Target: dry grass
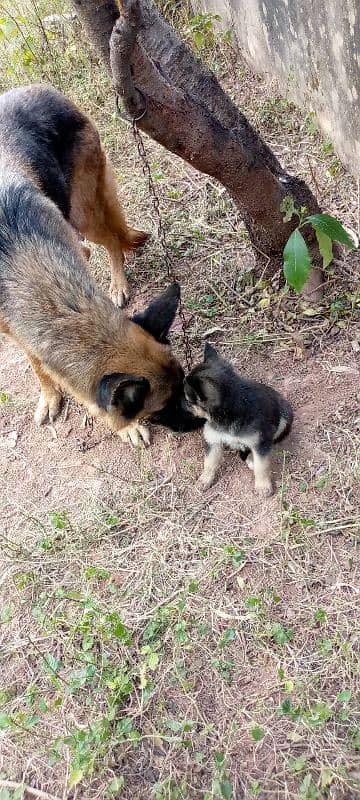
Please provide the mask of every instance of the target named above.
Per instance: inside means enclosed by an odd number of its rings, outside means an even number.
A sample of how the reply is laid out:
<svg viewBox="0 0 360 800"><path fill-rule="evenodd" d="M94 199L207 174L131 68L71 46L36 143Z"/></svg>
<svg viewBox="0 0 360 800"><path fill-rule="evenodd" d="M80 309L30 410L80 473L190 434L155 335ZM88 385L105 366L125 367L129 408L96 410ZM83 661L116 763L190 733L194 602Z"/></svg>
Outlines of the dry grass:
<svg viewBox="0 0 360 800"><path fill-rule="evenodd" d="M248 476L238 478L236 456L230 455L221 482L204 498L193 484L201 462L200 436L193 436L193 450L165 434L154 454L136 453L130 473L100 461L95 468L101 487L96 497L85 489L77 504L51 508L51 500L40 505L22 493L19 461L18 486L8 486L3 476L2 515L0 742L0 799L17 798L12 782L60 799L122 797L134 800L173 800L222 798L274 800L351 800L359 796L358 645L358 567L356 548L360 519L359 409L355 355L359 308L358 255L352 255L330 275L326 303L311 310L282 289L280 270L272 276L257 264L236 210L221 188L148 140L146 144L191 325L189 329L195 354L199 354L203 337L213 328L212 339L252 375L268 376L287 385L298 415L291 451L277 458L281 477L278 495L261 509L253 496ZM128 216L156 234L144 253L129 264L138 306L166 283L152 209L129 127L115 117L109 83L95 59L69 30L63 39L51 38L51 59L31 6L22 11L21 29L32 32L35 58L27 72L22 63L9 61L9 50L0 42L10 73L3 78L3 88L46 75L94 117L116 169ZM253 74L229 47L226 59L215 49L207 56L238 103L287 166L310 182L326 208L359 232L359 193L356 185L314 127L314 121L278 94L277 86ZM5 433L23 417L25 401L6 397L0 405ZM97 278L105 284L103 252L94 249L92 264ZM173 338L181 354L179 328Z"/></svg>

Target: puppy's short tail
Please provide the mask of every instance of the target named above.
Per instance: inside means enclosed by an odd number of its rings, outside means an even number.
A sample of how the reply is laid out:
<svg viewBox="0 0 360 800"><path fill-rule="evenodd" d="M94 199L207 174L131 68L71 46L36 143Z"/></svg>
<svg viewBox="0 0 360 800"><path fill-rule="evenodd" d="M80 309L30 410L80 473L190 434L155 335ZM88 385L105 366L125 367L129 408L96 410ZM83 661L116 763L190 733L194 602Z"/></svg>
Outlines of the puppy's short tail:
<svg viewBox="0 0 360 800"><path fill-rule="evenodd" d="M149 237L150 234L146 232L130 228L126 230L121 238L122 239L121 243L125 251L126 250L135 250L140 247L143 246Z"/></svg>
<svg viewBox="0 0 360 800"><path fill-rule="evenodd" d="M279 425L275 435L273 441L277 443L281 441L287 437L291 430L292 425L293 421L293 412L292 408L290 404L286 399L282 397L281 400L281 406L280 410L281 416Z"/></svg>

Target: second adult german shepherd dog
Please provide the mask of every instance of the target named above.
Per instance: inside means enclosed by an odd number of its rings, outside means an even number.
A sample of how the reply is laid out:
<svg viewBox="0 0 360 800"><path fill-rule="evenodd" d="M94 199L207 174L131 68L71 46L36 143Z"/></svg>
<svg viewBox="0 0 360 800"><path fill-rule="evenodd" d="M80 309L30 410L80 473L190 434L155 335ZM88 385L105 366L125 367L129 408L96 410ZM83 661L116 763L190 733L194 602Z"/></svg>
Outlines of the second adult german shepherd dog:
<svg viewBox="0 0 360 800"><path fill-rule="evenodd" d="M104 244L111 256L114 299L121 303L128 293L123 271L123 251L144 242L146 235L128 228L117 197L115 181L101 146L98 133L92 122L61 94L48 86L37 85L13 90L0 96L0 332L7 334L24 350L40 383L41 394L35 416L37 424L54 420L60 409L62 391L70 393L86 406L90 413L105 420L111 429L134 444L142 440L147 444L150 436L141 421L156 415L156 421L175 430L189 430L197 427L196 420L183 409L183 370L168 346L167 335L176 313L180 288L174 284L144 312L130 319L103 293L89 275L78 231L94 241Z"/></svg>

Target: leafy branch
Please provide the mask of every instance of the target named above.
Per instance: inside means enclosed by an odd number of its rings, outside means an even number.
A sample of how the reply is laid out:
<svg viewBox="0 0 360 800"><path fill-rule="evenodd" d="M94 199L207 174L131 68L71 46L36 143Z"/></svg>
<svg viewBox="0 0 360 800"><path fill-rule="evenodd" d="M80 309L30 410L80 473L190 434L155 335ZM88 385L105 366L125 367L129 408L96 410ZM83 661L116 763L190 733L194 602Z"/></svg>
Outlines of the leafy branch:
<svg viewBox="0 0 360 800"><path fill-rule="evenodd" d="M311 255L300 229L307 225L311 225L315 233L320 253L322 257L325 270L333 259L332 243L336 241L352 250L358 246L355 236L350 234L336 218L328 214L321 213L307 216L307 209L304 205L299 209L295 207L292 196L286 196L281 204L280 209L283 214L284 223L289 222L295 214L299 221L297 226L290 236L284 248L284 273L287 283L298 292L302 290L309 276L311 267Z"/></svg>

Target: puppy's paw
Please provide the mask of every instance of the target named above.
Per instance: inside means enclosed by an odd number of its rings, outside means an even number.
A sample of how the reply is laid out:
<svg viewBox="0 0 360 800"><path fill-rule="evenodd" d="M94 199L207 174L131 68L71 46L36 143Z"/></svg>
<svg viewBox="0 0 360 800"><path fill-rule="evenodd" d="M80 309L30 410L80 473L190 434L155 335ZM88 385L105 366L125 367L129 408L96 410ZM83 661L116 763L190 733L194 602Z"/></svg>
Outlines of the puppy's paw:
<svg viewBox="0 0 360 800"><path fill-rule="evenodd" d="M273 493L273 487L270 479L263 479L255 482L255 487L258 494L262 497L270 497Z"/></svg>
<svg viewBox="0 0 360 800"><path fill-rule="evenodd" d="M130 296L130 286L125 276L118 276L112 279L110 287L110 298L115 306L122 308L128 303Z"/></svg>
<svg viewBox="0 0 360 800"><path fill-rule="evenodd" d="M35 423L40 426L41 425L48 421L52 424L60 412L62 399L61 393L56 391L52 394L46 393L42 391L40 395L37 407L34 416Z"/></svg>
<svg viewBox="0 0 360 800"><path fill-rule="evenodd" d="M145 426L138 423L134 423L117 432L121 440L126 443L130 444L134 447L139 447L137 446L143 445L146 447L150 445L151 440L149 430Z"/></svg>
<svg viewBox="0 0 360 800"><path fill-rule="evenodd" d="M254 466L253 455L251 452L247 457L245 462L247 466L250 470L254 471Z"/></svg>
<svg viewBox="0 0 360 800"><path fill-rule="evenodd" d="M199 477L197 482L200 488L204 490L208 489L214 484L215 480L215 474L210 473L204 470Z"/></svg>

